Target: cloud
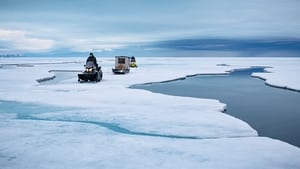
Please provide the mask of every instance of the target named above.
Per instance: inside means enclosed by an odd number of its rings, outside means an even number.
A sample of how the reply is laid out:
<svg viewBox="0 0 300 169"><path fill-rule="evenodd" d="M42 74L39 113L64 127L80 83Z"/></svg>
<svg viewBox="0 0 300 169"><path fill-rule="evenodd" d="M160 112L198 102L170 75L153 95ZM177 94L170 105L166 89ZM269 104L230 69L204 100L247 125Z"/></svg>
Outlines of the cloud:
<svg viewBox="0 0 300 169"><path fill-rule="evenodd" d="M254 38L275 37L291 37L300 38L300 22L298 21L300 1L296 0L267 0L263 2L259 0L247 1L233 0L229 2L214 0L197 0L183 1L179 0L169 1L162 1L156 0L150 1L128 0L130 1L108 0L86 0L88 1L75 0L71 2L58 0L47 1L41 0L22 0L22 2L15 0L0 1L0 50L32 52L49 51L64 49L74 51L107 51L122 50L125 48L133 46L141 46L147 43L156 41L160 42L175 39L195 39L200 38L215 39ZM222 44L201 44L198 48L204 47L219 50L226 47ZM182 47L196 49L195 45L188 42ZM150 49L157 48L149 46Z"/></svg>
<svg viewBox="0 0 300 169"><path fill-rule="evenodd" d="M143 45L153 41L145 40L150 38L146 36L148 35L126 34L119 34L109 35L111 34L106 35L102 34L101 36L100 34L96 36L95 35L88 37L72 37L68 36L67 38L62 38L64 39L57 40L56 44L72 51L83 52L89 51L100 52L117 50L122 49L127 49L133 46L135 46L134 47Z"/></svg>
<svg viewBox="0 0 300 169"><path fill-rule="evenodd" d="M9 46L9 48L3 49L2 50L3 53L7 53L26 52L28 51L33 52L38 52L45 51L49 50L53 48L55 44L53 40L49 39L30 37L28 32L17 30L12 30L0 29L0 34L1 44L4 46Z"/></svg>
<svg viewBox="0 0 300 169"><path fill-rule="evenodd" d="M224 39L218 38L220 39L186 39L168 40L164 41L156 42L148 46L148 47L164 49L176 51L186 51L184 52L192 51L195 53L212 52L210 51L221 52L235 52L242 56L266 56L270 54L278 56L281 54L292 56L300 56L300 39L294 38L281 38L276 39L272 38L258 39L260 38L254 39Z"/></svg>

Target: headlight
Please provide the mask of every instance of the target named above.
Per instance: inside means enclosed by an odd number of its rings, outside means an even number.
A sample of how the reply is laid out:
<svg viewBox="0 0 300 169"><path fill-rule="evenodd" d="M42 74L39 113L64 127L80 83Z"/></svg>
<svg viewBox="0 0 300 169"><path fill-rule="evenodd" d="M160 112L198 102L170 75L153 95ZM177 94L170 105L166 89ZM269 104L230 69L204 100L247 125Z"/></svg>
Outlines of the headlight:
<svg viewBox="0 0 300 169"><path fill-rule="evenodd" d="M86 72L92 72L92 68L86 68Z"/></svg>

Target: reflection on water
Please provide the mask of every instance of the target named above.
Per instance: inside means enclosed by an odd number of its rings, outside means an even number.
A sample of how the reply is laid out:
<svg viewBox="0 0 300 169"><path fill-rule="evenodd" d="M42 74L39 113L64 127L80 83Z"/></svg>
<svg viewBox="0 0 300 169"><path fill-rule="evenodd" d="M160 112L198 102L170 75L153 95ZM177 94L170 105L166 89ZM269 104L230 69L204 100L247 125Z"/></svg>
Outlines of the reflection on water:
<svg viewBox="0 0 300 169"><path fill-rule="evenodd" d="M227 104L227 113L245 121L258 131L259 135L279 139L300 147L300 110L300 93L298 92L275 88L265 85L263 80L251 77L252 72L264 72L263 68L256 67L256 68L247 69L235 71L226 76L227 75L197 76L188 78L184 80L173 81L166 83L157 83L150 85L140 85L132 86L132 88L141 89L145 89L154 92L172 95L202 98L210 98L217 99L226 104Z"/></svg>

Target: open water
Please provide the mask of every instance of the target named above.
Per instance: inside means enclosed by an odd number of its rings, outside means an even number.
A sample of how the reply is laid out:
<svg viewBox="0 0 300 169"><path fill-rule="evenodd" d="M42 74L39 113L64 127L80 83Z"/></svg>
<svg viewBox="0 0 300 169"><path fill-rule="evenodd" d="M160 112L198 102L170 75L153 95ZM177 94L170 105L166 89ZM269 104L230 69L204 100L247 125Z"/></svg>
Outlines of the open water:
<svg viewBox="0 0 300 169"><path fill-rule="evenodd" d="M192 97L201 98L210 98L219 100L227 105L226 113L236 117L246 122L256 130L257 130L260 136L265 136L281 140L300 147L300 92L271 87L266 85L263 80L251 77L252 72L263 72L265 68L259 67L254 67L249 69L239 70L232 72L228 75L200 75L192 77L189 77L183 80L177 80L164 83L155 83L148 85L136 85L131 87L131 88L148 90L154 92L171 95Z"/></svg>

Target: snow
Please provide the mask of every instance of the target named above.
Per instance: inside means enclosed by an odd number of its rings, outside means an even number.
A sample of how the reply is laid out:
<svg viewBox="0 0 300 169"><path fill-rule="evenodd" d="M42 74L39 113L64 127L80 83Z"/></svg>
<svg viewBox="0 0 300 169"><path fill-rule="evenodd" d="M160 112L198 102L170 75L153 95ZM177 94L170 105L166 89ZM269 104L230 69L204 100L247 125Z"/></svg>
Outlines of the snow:
<svg viewBox="0 0 300 169"><path fill-rule="evenodd" d="M171 96L153 93L147 91L127 88L131 85L164 81L181 78L189 75L210 73L215 74L225 73L233 69L244 68L252 66L268 66L269 73L256 73L252 75L265 79L268 84L296 90L300 90L300 58L173 58L167 57L137 58L138 68L125 75L113 75L110 69L114 66L113 58L98 58L104 74L103 80L98 83L77 83L77 72L60 72L48 70L82 70L85 58L0 58L0 77L0 101L13 101L21 109L23 105L30 104L38 105L44 112L36 113L34 109L22 118L17 114L22 110L11 113L1 109L0 118L0 168L138 168L300 168L300 149L278 140L258 136L256 131L244 122L221 112L227 106L217 100ZM35 80L56 75L55 79L49 82L39 83ZM53 111L51 107L63 109Z"/></svg>

